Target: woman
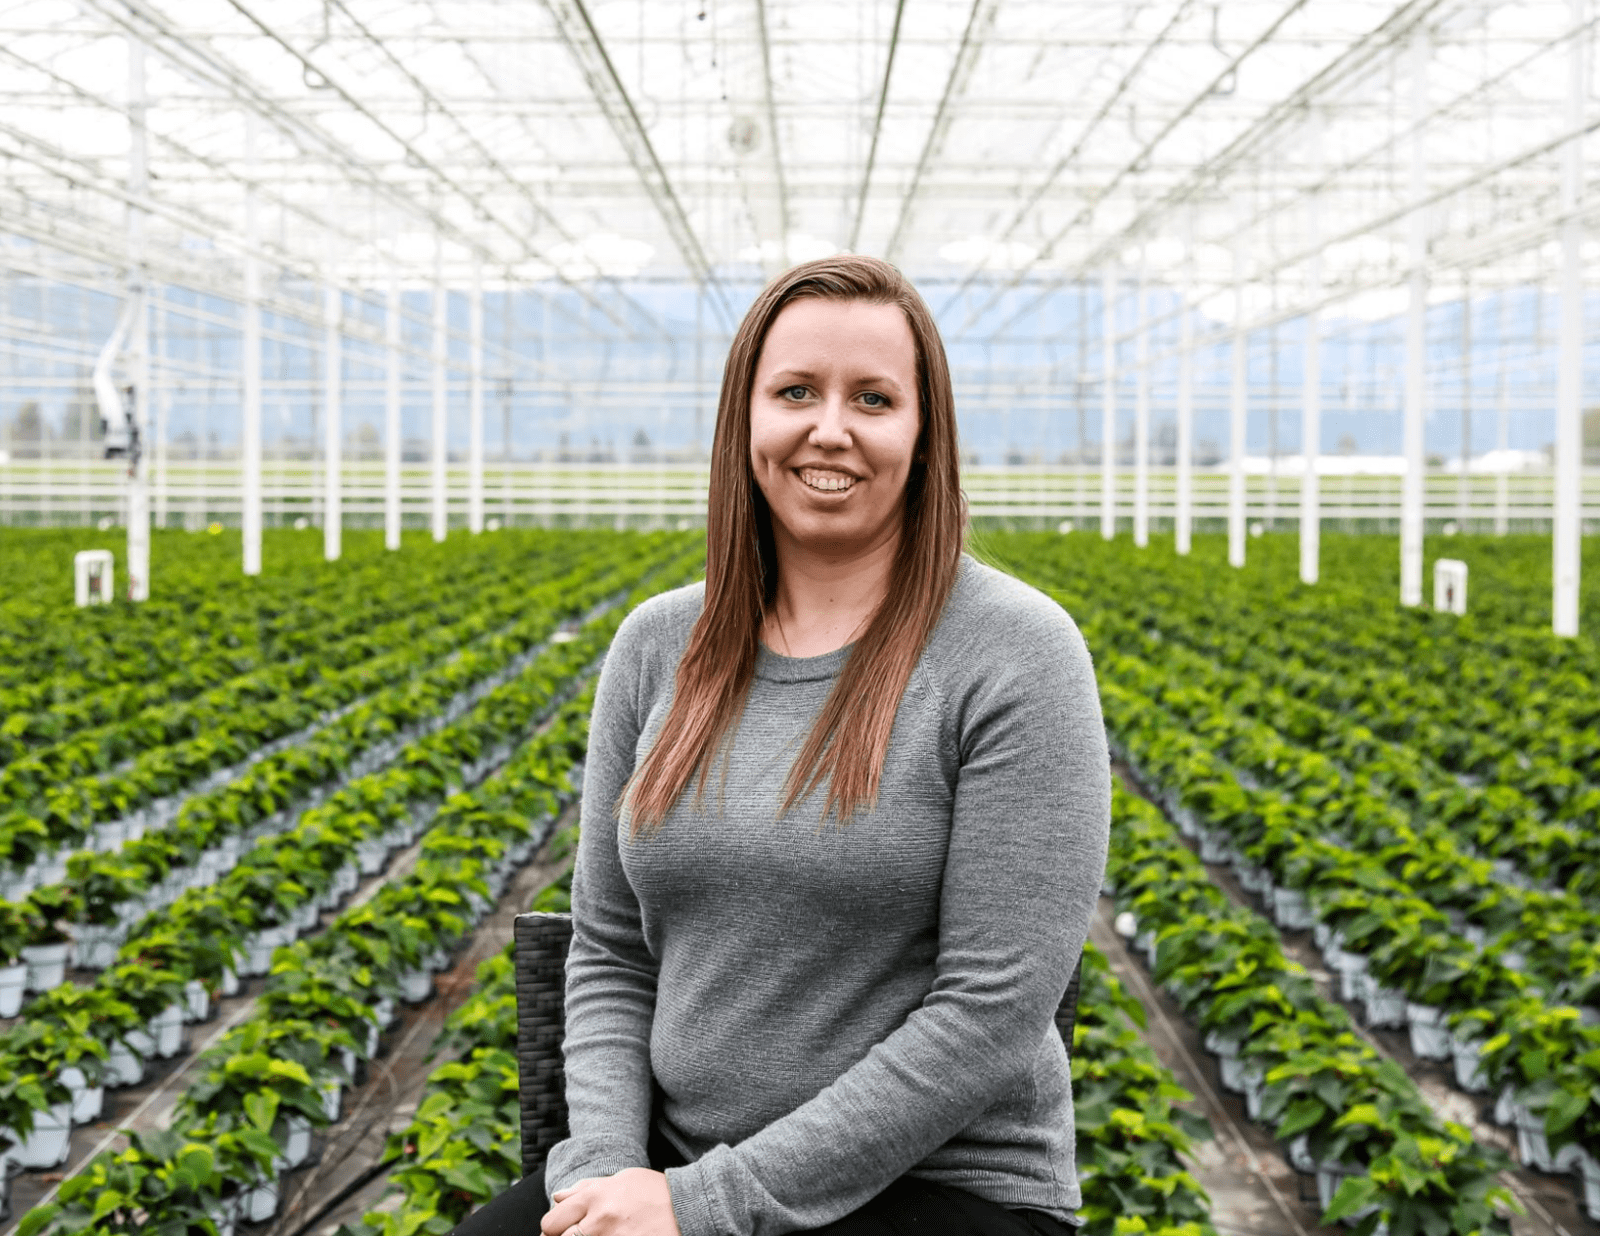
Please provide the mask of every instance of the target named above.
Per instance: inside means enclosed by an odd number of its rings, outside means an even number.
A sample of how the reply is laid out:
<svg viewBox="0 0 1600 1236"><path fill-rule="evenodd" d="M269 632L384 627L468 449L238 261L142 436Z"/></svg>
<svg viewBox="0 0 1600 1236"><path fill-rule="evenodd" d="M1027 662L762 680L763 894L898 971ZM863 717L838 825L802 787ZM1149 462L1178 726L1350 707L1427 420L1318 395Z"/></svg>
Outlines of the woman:
<svg viewBox="0 0 1600 1236"><path fill-rule="evenodd" d="M713 453L706 584L654 597L624 622L601 674L591 731L567 981L565 1060L571 1136L548 1155L545 1236L741 1236L795 1231L1062 1234L1077 1202L1069 1064L1052 1017L1079 955L1103 874L1109 823L1108 759L1091 662L1072 620L1044 595L965 556L953 398L946 359L931 316L915 290L886 262L846 255L798 266L768 286L746 316L727 359Z"/></svg>

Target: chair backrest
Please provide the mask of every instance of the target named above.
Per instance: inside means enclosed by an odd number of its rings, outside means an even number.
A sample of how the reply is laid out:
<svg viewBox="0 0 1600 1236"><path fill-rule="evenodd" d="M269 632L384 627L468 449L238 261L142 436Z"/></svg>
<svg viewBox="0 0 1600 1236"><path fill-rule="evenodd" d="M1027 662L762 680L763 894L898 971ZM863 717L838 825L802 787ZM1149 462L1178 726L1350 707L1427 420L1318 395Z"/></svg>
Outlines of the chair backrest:
<svg viewBox="0 0 1600 1236"><path fill-rule="evenodd" d="M572 934L571 915L530 911L515 919L515 976L517 999L517 1054L519 1069L523 1173L530 1174L542 1163L551 1147L568 1136L562 1052L564 1017L564 966ZM1058 1006L1054 1021L1069 1052L1072 1045L1081 975L1081 959Z"/></svg>

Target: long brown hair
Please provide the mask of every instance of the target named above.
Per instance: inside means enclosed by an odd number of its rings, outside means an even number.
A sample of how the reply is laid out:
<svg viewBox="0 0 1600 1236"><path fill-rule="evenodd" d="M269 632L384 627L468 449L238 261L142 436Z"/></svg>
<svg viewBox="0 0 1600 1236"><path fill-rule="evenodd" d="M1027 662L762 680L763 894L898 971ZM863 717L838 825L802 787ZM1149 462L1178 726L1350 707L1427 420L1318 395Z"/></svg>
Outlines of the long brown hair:
<svg viewBox="0 0 1600 1236"><path fill-rule="evenodd" d="M824 817L833 810L842 825L861 807L874 807L898 704L955 582L962 547L965 519L952 385L946 356L932 314L910 283L889 263L859 255L841 255L799 265L773 280L754 302L733 338L724 371L710 468L705 603L677 668L674 698L660 734L623 794L633 836L655 831L693 778L703 794L713 759L740 715L753 677L765 609L775 599L778 571L769 509L750 464L750 402L757 365L768 330L783 308L801 297L898 305L907 319L916 349L920 427L905 494L904 522L887 594L861 634L790 772L780 815L827 780Z"/></svg>

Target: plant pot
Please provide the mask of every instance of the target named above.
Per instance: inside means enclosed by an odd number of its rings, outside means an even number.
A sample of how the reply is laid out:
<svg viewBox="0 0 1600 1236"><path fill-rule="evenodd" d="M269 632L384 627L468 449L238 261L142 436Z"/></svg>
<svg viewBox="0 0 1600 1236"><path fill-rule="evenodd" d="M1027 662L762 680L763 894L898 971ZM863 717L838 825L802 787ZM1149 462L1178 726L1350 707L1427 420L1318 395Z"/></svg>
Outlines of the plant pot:
<svg viewBox="0 0 1600 1236"><path fill-rule="evenodd" d="M379 1030L386 1029L396 1020L396 1006L394 998L389 996L383 996L376 1001L373 1007Z"/></svg>
<svg viewBox="0 0 1600 1236"><path fill-rule="evenodd" d="M33 1132L10 1151L10 1158L23 1168L38 1169L49 1169L59 1166L67 1160L70 1149L71 1101L55 1104L42 1111L35 1112Z"/></svg>
<svg viewBox="0 0 1600 1236"><path fill-rule="evenodd" d="M1314 923L1312 928L1314 943L1319 951L1326 951L1333 936L1333 928L1319 920Z"/></svg>
<svg viewBox="0 0 1600 1236"><path fill-rule="evenodd" d="M1302 1134L1291 1140L1288 1147L1287 1156L1289 1163L1295 1170L1304 1174L1315 1174L1317 1165L1309 1150L1308 1135Z"/></svg>
<svg viewBox="0 0 1600 1236"><path fill-rule="evenodd" d="M12 965L0 968L0 1018L8 1018L16 1016L21 1008L27 983L29 967L25 961L20 961Z"/></svg>
<svg viewBox="0 0 1600 1236"><path fill-rule="evenodd" d="M125 1040L129 1047L143 1059L147 1060L156 1055L156 1041L147 1029L131 1029L125 1036Z"/></svg>
<svg viewBox="0 0 1600 1236"><path fill-rule="evenodd" d="M1202 827L1198 834L1201 861L1206 864L1216 865L1229 863L1234 857L1233 851L1226 836L1217 830Z"/></svg>
<svg viewBox="0 0 1600 1236"><path fill-rule="evenodd" d="M104 1085L90 1086L84 1072L75 1066L66 1066L58 1072L57 1078L71 1092L70 1118L73 1125L91 1123L99 1119L103 1110Z"/></svg>
<svg viewBox="0 0 1600 1236"><path fill-rule="evenodd" d="M237 996L241 989L241 984L238 976L231 967L223 967L220 993L223 998Z"/></svg>
<svg viewBox="0 0 1600 1236"><path fill-rule="evenodd" d="M312 1125L308 1119L296 1113L289 1113L278 1118L273 1125L272 1134L282 1152L277 1162L280 1171L299 1167L309 1156L311 1147Z"/></svg>
<svg viewBox="0 0 1600 1236"><path fill-rule="evenodd" d="M113 1087L123 1087L137 1085L143 1080L145 1070L142 1056L134 1051L123 1040L116 1040L110 1043L105 1072L106 1083Z"/></svg>
<svg viewBox="0 0 1600 1236"><path fill-rule="evenodd" d="M184 1016L186 1021L193 1023L206 1021L210 1018L212 1009L212 998L204 983L197 979L188 981L185 986Z"/></svg>
<svg viewBox="0 0 1600 1236"><path fill-rule="evenodd" d="M1331 1205L1333 1197L1345 1176L1363 1174L1364 1169L1333 1163L1318 1163L1317 1168L1317 1184L1319 1201L1324 1212ZM1379 1208L1375 1203L1342 1220L1346 1226L1355 1226ZM1386 1224L1380 1223L1374 1236L1387 1231Z"/></svg>
<svg viewBox="0 0 1600 1236"><path fill-rule="evenodd" d="M1450 1048L1453 1061L1455 1084L1466 1092L1479 1093L1489 1090L1489 1081L1483 1070L1481 1059L1483 1039L1464 1039L1452 1033L1450 1037Z"/></svg>
<svg viewBox="0 0 1600 1236"><path fill-rule="evenodd" d="M141 839L145 834L149 826L150 810L147 806L129 813L124 819L125 841L132 842Z"/></svg>
<svg viewBox="0 0 1600 1236"><path fill-rule="evenodd" d="M298 908L293 915L292 922L296 929L302 933L312 932L318 929L321 911L321 907L317 899L311 899Z"/></svg>
<svg viewBox="0 0 1600 1236"><path fill-rule="evenodd" d="M1579 1168L1583 1186L1585 1210L1591 1219L1600 1220L1600 1161L1585 1150L1580 1157Z"/></svg>
<svg viewBox="0 0 1600 1236"><path fill-rule="evenodd" d="M1359 980L1365 976L1369 959L1364 955L1348 952L1341 949L1337 952L1337 967L1340 979L1340 997L1346 1001L1354 1001L1360 998Z"/></svg>
<svg viewBox="0 0 1600 1236"><path fill-rule="evenodd" d="M264 1222L276 1213L278 1205L278 1183L276 1179L255 1186L243 1192L239 1200L239 1216L243 1221L255 1223Z"/></svg>
<svg viewBox="0 0 1600 1236"><path fill-rule="evenodd" d="M1259 1065L1246 1070L1244 1080L1244 1093L1247 1115L1251 1121L1261 1120L1261 1109L1265 1090L1264 1071Z"/></svg>
<svg viewBox="0 0 1600 1236"><path fill-rule="evenodd" d="M1412 1050L1419 1058L1435 1060L1450 1059L1452 1052L1451 1037L1444 1023L1444 1011L1440 1007L1406 1002L1405 1011Z"/></svg>
<svg viewBox="0 0 1600 1236"><path fill-rule="evenodd" d="M58 850L50 854L40 856L36 861L34 867L34 887L38 888L63 882L67 873L67 860L70 855L62 850Z"/></svg>
<svg viewBox="0 0 1600 1236"><path fill-rule="evenodd" d="M1363 1015L1367 1025L1374 1028L1387 1027L1404 1027L1407 1023L1407 1003L1404 992L1382 986L1369 973L1363 972L1358 978L1358 992L1363 1005Z"/></svg>
<svg viewBox="0 0 1600 1236"><path fill-rule="evenodd" d="M1524 1166L1532 1167L1543 1173L1554 1173L1562 1169L1558 1168L1550 1151L1546 1134L1543 1128L1526 1128L1519 1121L1517 1128L1518 1157Z"/></svg>
<svg viewBox="0 0 1600 1236"><path fill-rule="evenodd" d="M418 1004L428 999L432 993L433 987L432 973L425 968L405 972L400 977L401 999L410 1004Z"/></svg>
<svg viewBox="0 0 1600 1236"><path fill-rule="evenodd" d="M119 850L127 837L127 830L124 821L120 820L97 823L93 828L91 846L96 852L109 853Z"/></svg>
<svg viewBox="0 0 1600 1236"><path fill-rule="evenodd" d="M355 850L360 874L368 876L377 874L383 870L388 856L388 847L385 841L381 837L367 839L356 843Z"/></svg>
<svg viewBox="0 0 1600 1236"><path fill-rule="evenodd" d="M323 1086L322 1091L323 1110L329 1123L337 1123L342 1107L342 1087L338 1081L330 1081Z"/></svg>
<svg viewBox="0 0 1600 1236"><path fill-rule="evenodd" d="M1495 1123L1503 1126L1513 1124L1515 1120L1517 1105L1514 1096L1514 1088L1509 1084L1502 1087L1496 1099L1493 1109L1492 1118Z"/></svg>
<svg viewBox="0 0 1600 1236"><path fill-rule="evenodd" d="M74 963L77 968L91 970L102 970L114 964L118 952L127 939L128 927L126 921L112 924L72 924Z"/></svg>
<svg viewBox="0 0 1600 1236"><path fill-rule="evenodd" d="M163 1060L177 1055L184 1048L184 1017L185 1003L180 1001L171 1005L149 1021L149 1033L154 1041L155 1053Z"/></svg>
<svg viewBox="0 0 1600 1236"><path fill-rule="evenodd" d="M9 902L21 902L37 887L35 880L35 866L31 864L20 870L9 866L0 872L0 899Z"/></svg>
<svg viewBox="0 0 1600 1236"><path fill-rule="evenodd" d="M42 992L52 990L64 981L70 946L67 942L29 946L22 949L22 957L27 965L27 987L29 991Z"/></svg>
<svg viewBox="0 0 1600 1236"><path fill-rule="evenodd" d="M424 959L424 967L433 972L441 972L449 968L450 962L450 956L447 950L443 948L437 948Z"/></svg>
<svg viewBox="0 0 1600 1236"><path fill-rule="evenodd" d="M1225 1037L1213 1030L1206 1034L1203 1041L1205 1049L1221 1057L1230 1058L1238 1058L1241 1044L1239 1038Z"/></svg>
<svg viewBox="0 0 1600 1236"><path fill-rule="evenodd" d="M289 938L288 929L282 926L260 929L246 939L246 955L239 967L239 973L243 976L257 976L266 974L270 969L272 955L275 949L287 943Z"/></svg>
<svg viewBox="0 0 1600 1236"><path fill-rule="evenodd" d="M1241 858L1236 858L1235 865L1240 884L1247 892L1264 893L1271 884L1270 875L1264 867L1256 866Z"/></svg>
<svg viewBox="0 0 1600 1236"><path fill-rule="evenodd" d="M1275 920L1280 927L1287 930L1302 930L1314 927L1317 923L1305 894L1301 890L1277 887L1273 891L1273 912Z"/></svg>
<svg viewBox="0 0 1600 1236"><path fill-rule="evenodd" d="M341 895L352 893L359 887L360 877L360 867L355 863L345 863L335 874L334 886Z"/></svg>
<svg viewBox="0 0 1600 1236"><path fill-rule="evenodd" d="M1241 1094L1246 1092L1250 1068L1248 1062L1237 1056L1230 1057L1224 1056L1219 1058L1219 1067L1220 1081L1223 1088L1231 1092Z"/></svg>

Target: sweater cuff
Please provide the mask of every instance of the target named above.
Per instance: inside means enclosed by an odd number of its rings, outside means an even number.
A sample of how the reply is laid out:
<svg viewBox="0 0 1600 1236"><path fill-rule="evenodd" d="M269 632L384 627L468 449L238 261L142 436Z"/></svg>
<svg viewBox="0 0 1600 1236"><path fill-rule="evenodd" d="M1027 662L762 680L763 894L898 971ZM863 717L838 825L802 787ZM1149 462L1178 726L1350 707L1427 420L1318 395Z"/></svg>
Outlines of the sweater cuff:
<svg viewBox="0 0 1600 1236"><path fill-rule="evenodd" d="M644 1147L621 1142L568 1139L553 1146L545 1161L545 1179L547 1199L560 1190L571 1187L581 1179L606 1177L630 1168L649 1166L648 1155Z"/></svg>
<svg viewBox="0 0 1600 1236"><path fill-rule="evenodd" d="M705 1157L688 1166L668 1168L665 1173L669 1189L673 1212L682 1236L734 1236L728 1225L717 1220L711 1193L705 1176Z"/></svg>

